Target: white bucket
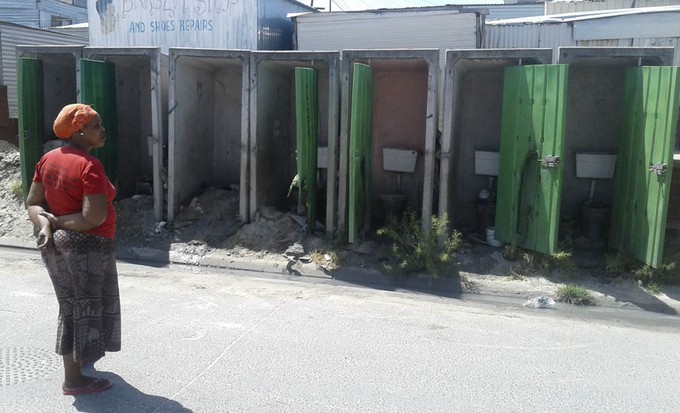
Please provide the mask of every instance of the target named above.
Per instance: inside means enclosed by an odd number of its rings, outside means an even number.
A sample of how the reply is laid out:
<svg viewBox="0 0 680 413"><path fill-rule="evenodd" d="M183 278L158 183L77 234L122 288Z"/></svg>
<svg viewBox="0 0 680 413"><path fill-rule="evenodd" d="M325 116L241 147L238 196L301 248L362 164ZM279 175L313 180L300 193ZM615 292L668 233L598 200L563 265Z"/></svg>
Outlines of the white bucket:
<svg viewBox="0 0 680 413"><path fill-rule="evenodd" d="M495 247L499 247L504 246L502 242L495 239L495 228L493 227L487 227L486 232L486 240L487 244L488 244Z"/></svg>

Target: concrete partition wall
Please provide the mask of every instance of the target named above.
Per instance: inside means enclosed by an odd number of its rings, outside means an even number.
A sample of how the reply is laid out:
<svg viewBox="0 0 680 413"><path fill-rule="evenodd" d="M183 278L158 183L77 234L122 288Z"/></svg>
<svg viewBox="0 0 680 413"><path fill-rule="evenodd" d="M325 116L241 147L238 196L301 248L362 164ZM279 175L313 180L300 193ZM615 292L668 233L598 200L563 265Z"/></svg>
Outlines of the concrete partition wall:
<svg viewBox="0 0 680 413"><path fill-rule="evenodd" d="M559 49L558 63L569 65L566 136L565 141L564 158L563 194L561 205L562 214L578 216L579 206L589 199L590 187L590 180L576 177L576 154L580 152L591 152L616 154L619 146L618 141L622 126L624 70L628 67L671 65L673 61L673 48L650 48L564 47ZM598 179L595 186L593 202L611 206L614 190L614 179Z"/></svg>
<svg viewBox="0 0 680 413"><path fill-rule="evenodd" d="M167 56L161 54L160 48L104 48L86 47L83 51L83 59L111 62L114 66L116 83L116 103L118 138L118 177L117 188L119 198L127 198L139 193L144 194L151 190L153 194L154 216L158 221L164 218L164 145L166 141L163 124L164 103L163 96L163 83L167 83L167 72L162 69L167 67Z"/></svg>
<svg viewBox="0 0 680 413"><path fill-rule="evenodd" d="M83 46L76 45L72 46L17 46L17 58L33 58L41 61L43 69L43 79L42 83L44 112L44 134L46 140L59 139L53 134L52 125L54 120L59 112L65 105L79 102L80 68L79 61L83 54Z"/></svg>
<svg viewBox="0 0 680 413"><path fill-rule="evenodd" d="M549 49L483 49L481 50L447 50L446 55L446 69L444 81L441 157L439 184L439 201L438 210L440 215L446 213L452 226L464 230L474 228L479 225L475 204L480 190L488 188L490 175L476 175L475 170L475 151L499 152L500 146L504 77L505 68L511 66L541 64L550 64L553 52Z"/></svg>
<svg viewBox="0 0 680 413"><path fill-rule="evenodd" d="M203 188L211 186L239 191L239 215L242 222L248 222L248 135L249 101L248 87L249 81L249 52L241 50L170 48L170 72L169 105L168 218L171 222L178 212L181 204L187 202Z"/></svg>
<svg viewBox="0 0 680 413"><path fill-rule="evenodd" d="M318 68L318 148L327 148L326 162L318 164L318 185L325 185L318 199L319 210L316 215L320 219L324 216L326 233L330 235L336 226L335 219L337 186L336 181L339 104L339 84L340 56L338 52L329 51L309 52L269 52L265 51L251 53L251 75L250 102L251 106L250 137L250 218L254 219L259 207L268 206L288 211L297 202L288 197L289 187L297 172L296 164L295 93L295 67Z"/></svg>
<svg viewBox="0 0 680 413"><path fill-rule="evenodd" d="M380 202L380 195L398 192L406 195L406 206L421 213L423 229L430 227L433 205L435 157L435 148L437 129L437 107L439 64L439 49L384 49L380 50L344 50L342 58L340 151L339 180L339 228L345 227L348 219L349 185L349 161L351 110L351 95L353 68L354 63L364 63L371 67L373 75L372 178L372 222L384 222L385 212ZM415 171L402 173L383 169L383 148L415 151L417 155Z"/></svg>

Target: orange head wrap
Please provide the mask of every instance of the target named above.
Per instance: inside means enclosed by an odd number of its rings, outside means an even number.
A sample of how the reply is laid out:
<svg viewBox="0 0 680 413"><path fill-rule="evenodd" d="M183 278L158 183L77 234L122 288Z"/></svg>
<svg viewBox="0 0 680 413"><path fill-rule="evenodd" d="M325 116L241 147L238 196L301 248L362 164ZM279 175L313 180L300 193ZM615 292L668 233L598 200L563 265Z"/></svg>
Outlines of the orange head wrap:
<svg viewBox="0 0 680 413"><path fill-rule="evenodd" d="M74 133L78 131L98 114L94 109L87 105L78 103L66 105L60 112L53 123L53 130L56 136L61 139L69 139Z"/></svg>

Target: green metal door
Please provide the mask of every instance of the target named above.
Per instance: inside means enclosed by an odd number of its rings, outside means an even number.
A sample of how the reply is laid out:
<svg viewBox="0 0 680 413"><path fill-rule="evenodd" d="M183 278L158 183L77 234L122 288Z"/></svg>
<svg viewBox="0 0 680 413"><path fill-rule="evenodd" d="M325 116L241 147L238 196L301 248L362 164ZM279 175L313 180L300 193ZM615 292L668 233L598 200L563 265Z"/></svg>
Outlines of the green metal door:
<svg viewBox="0 0 680 413"><path fill-rule="evenodd" d="M373 93L373 85L372 70L370 66L355 62L353 69L350 116L349 195L349 219L348 228L349 242L355 242L359 236L370 228L371 200L372 141Z"/></svg>
<svg viewBox="0 0 680 413"><path fill-rule="evenodd" d="M28 193L35 170L35 166L43 153L44 129L43 80L43 70L42 61L30 58L19 58L17 62L18 88L18 124L20 155L22 187L24 200Z"/></svg>
<svg viewBox="0 0 680 413"><path fill-rule="evenodd" d="M611 247L627 253L653 267L658 267L662 264L666 222L673 161L673 153L680 100L679 67L635 67L626 69L623 104L624 108L622 129L614 180L614 196L609 241Z"/></svg>
<svg viewBox="0 0 680 413"><path fill-rule="evenodd" d="M81 77L81 102L92 106L99 114L106 132L107 141L104 147L93 150L92 154L98 158L103 164L109 178L115 185L118 177L118 142L116 96L115 67L113 63L109 62L81 59L80 63Z"/></svg>
<svg viewBox="0 0 680 413"><path fill-rule="evenodd" d="M560 164L563 156L566 115L567 65L532 65L506 68L504 79L502 125L500 148L500 165L498 182L495 235L496 239L528 249L544 253L553 253L557 246L563 168Z"/></svg>
<svg viewBox="0 0 680 413"><path fill-rule="evenodd" d="M295 97L297 157L297 169L299 205L303 204L307 212L308 230L314 229L316 221L316 207L317 201L316 196L318 133L318 77L316 69L297 67L295 71Z"/></svg>

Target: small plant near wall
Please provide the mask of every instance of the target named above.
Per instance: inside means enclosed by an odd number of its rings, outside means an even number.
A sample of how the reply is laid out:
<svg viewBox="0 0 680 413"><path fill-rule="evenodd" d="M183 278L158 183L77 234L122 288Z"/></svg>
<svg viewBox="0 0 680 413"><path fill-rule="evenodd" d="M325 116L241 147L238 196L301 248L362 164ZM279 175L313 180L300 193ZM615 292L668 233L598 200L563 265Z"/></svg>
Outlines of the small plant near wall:
<svg viewBox="0 0 680 413"><path fill-rule="evenodd" d="M394 260L388 263L383 264L385 269L389 272L403 274L408 274L424 270L434 277L441 275L442 270L453 263L456 252L461 244L461 235L457 230L450 234L448 228L448 219L446 215L439 217L433 216L430 231L424 231L422 227L422 221L416 212L410 209L402 216L401 220L391 219L388 225L377 230L377 236L385 237L392 241L391 253Z"/></svg>
<svg viewBox="0 0 680 413"><path fill-rule="evenodd" d="M610 277L614 278L619 277L623 277L631 279L635 281L649 292L653 294L657 294L661 292L661 285L676 285L680 284L680 236L674 235L666 238L665 250L663 263L658 269L644 264L621 252L613 252L606 255L606 263L605 268Z"/></svg>
<svg viewBox="0 0 680 413"><path fill-rule="evenodd" d="M10 186L10 191L12 195L18 198L22 196L23 190L23 186L21 180L13 182Z"/></svg>
<svg viewBox="0 0 680 413"><path fill-rule="evenodd" d="M591 306L596 305L596 299L592 295L589 290L584 287L573 284L567 284L557 289L557 297L558 301L564 302L577 305L584 305Z"/></svg>
<svg viewBox="0 0 680 413"><path fill-rule="evenodd" d="M572 253L565 251L560 251L553 253L550 257L554 267L558 268L562 271L563 275L570 276L574 276L578 274L579 270L578 266L575 263L572 258Z"/></svg>

